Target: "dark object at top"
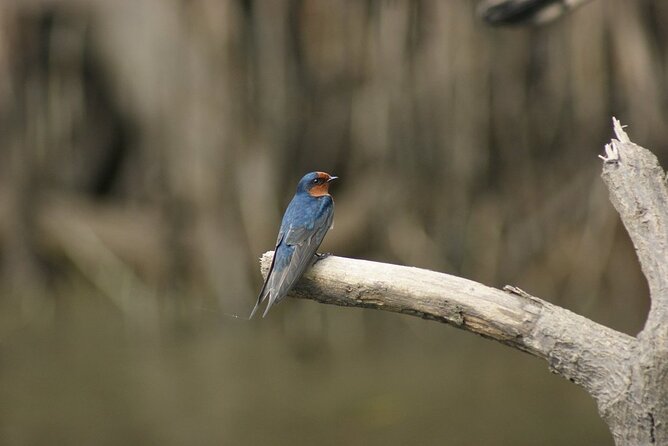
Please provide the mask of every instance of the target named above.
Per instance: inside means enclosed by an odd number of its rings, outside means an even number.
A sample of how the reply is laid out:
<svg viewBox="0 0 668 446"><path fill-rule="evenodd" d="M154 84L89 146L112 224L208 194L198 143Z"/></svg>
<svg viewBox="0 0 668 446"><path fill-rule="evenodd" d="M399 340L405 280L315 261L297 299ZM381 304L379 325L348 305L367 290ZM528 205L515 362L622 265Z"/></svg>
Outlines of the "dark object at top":
<svg viewBox="0 0 668 446"><path fill-rule="evenodd" d="M484 21L493 26L530 25L541 25L552 21L589 0L483 0L478 6L478 14Z"/></svg>

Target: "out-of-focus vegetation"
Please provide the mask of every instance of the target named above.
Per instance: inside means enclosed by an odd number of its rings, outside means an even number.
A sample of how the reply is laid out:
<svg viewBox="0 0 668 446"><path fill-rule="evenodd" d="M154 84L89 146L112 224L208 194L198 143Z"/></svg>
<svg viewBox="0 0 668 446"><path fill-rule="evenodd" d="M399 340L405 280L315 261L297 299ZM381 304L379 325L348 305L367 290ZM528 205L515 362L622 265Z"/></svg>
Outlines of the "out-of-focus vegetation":
<svg viewBox="0 0 668 446"><path fill-rule="evenodd" d="M30 1L0 5L0 336L0 436L6 444L530 444L603 444L612 442L592 403L579 389L548 374L543 365L519 353L444 326L399 316L286 300L266 320L249 322L232 316L249 314L260 284L257 256L273 247L281 213L303 172L317 169L337 174L335 227L323 243L323 251L445 271L498 287L510 283L616 329L635 334L642 326L648 303L646 288L631 245L600 181L597 155L611 135L610 115L628 123L632 139L652 148L666 166L668 4L660 1L596 0L556 23L542 28L489 29L475 18L473 1L129 1Z"/></svg>

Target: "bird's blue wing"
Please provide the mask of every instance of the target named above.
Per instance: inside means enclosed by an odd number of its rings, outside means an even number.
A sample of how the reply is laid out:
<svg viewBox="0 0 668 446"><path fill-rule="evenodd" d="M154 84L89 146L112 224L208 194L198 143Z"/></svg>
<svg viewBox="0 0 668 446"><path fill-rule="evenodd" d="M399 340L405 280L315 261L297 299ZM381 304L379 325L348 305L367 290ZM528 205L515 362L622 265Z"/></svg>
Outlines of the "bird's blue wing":
<svg viewBox="0 0 668 446"><path fill-rule="evenodd" d="M312 225L289 226L284 228L284 235L280 237L274 255L271 268L252 314L254 313L260 303L268 297L268 303L263 315L263 318L267 313L270 307L284 298L312 262L315 253L332 224L333 216L333 201L328 201Z"/></svg>

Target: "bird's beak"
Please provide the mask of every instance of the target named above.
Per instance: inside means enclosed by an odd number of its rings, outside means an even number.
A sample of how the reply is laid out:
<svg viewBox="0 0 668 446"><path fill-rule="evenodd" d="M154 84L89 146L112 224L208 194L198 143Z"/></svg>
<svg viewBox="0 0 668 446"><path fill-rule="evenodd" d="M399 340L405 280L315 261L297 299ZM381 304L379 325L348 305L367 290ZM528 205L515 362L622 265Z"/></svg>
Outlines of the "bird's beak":
<svg viewBox="0 0 668 446"><path fill-rule="evenodd" d="M334 180L338 179L338 177L336 176L330 176L328 180L327 181L328 183Z"/></svg>

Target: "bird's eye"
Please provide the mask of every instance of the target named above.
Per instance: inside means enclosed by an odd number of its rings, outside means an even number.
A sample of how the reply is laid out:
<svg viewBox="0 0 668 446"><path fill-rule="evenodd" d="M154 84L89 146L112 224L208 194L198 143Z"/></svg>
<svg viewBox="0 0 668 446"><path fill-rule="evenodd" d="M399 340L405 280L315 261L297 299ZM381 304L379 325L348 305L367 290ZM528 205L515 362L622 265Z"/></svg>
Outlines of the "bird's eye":
<svg viewBox="0 0 668 446"><path fill-rule="evenodd" d="M320 180L319 178L315 178L312 182L314 184L318 184Z"/></svg>

